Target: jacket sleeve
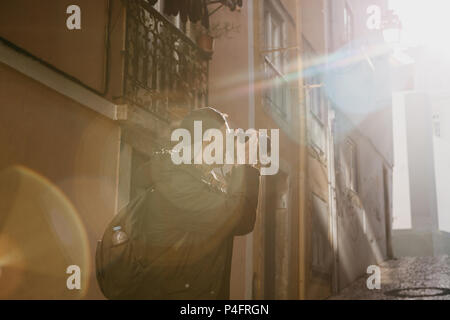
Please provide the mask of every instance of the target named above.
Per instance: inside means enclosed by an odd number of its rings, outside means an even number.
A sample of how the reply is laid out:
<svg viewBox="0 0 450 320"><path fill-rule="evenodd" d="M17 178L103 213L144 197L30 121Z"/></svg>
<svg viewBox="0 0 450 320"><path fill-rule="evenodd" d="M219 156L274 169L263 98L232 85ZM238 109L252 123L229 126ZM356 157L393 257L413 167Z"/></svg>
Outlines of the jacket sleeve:
<svg viewBox="0 0 450 320"><path fill-rule="evenodd" d="M233 234L238 225L245 225L245 229L254 224L254 217L251 216L247 219L242 219L243 212L251 207L256 208L257 196L252 187L252 194L246 190L245 175L246 170L242 169L233 170L231 181L227 192L223 192L211 187L205 182L190 174L189 169L183 171L182 167L178 167L167 170L161 170L161 168L156 168L153 173L156 188L161 194L174 210L168 210L167 214L174 220L181 230L189 232L195 232L206 235L214 235L220 238Z"/></svg>
<svg viewBox="0 0 450 320"><path fill-rule="evenodd" d="M245 198L240 209L240 218L234 230L234 234L237 236L242 236L250 233L253 231L256 219L256 215L258 202L260 175L258 170L250 166L241 166L234 169L235 174L231 178L231 185L234 184L233 178L238 180L238 184L240 184L240 188L243 189ZM239 177L243 177L243 179L239 179Z"/></svg>

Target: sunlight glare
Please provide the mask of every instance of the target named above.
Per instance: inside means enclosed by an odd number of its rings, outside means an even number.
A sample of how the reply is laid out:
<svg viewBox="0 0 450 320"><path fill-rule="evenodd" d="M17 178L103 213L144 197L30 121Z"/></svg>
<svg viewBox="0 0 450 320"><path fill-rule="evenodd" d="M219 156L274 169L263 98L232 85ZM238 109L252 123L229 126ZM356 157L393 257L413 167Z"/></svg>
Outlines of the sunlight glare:
<svg viewBox="0 0 450 320"><path fill-rule="evenodd" d="M445 35L450 29L450 21L449 17L450 9L450 1L446 0L390 0L390 8L394 10L399 16L403 26L401 38L401 44L407 46L424 45L434 50L441 50L450 51L450 42L446 40Z"/></svg>

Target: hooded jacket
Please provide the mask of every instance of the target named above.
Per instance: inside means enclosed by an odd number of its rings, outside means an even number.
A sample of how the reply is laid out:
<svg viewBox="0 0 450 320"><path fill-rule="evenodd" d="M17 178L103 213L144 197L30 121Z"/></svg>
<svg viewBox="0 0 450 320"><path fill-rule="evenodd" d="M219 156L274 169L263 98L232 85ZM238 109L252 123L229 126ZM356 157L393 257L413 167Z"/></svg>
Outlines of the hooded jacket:
<svg viewBox="0 0 450 320"><path fill-rule="evenodd" d="M147 244L145 262L146 276L138 290L137 299L229 299L229 287L233 241L234 236L249 234L254 228L258 198L259 184L259 171L249 166L239 166L234 168L224 183L220 183L206 167L191 165L175 165L171 160L170 151L161 151L155 153L150 162L143 166L139 173L140 180L153 187L154 192L150 193L146 202L145 234Z"/></svg>

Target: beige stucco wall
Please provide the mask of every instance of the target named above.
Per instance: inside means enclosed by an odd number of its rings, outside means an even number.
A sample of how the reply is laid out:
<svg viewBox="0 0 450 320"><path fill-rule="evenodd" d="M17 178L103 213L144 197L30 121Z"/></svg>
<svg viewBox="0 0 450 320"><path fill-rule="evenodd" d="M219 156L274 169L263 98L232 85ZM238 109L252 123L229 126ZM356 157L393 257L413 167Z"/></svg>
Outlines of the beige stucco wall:
<svg viewBox="0 0 450 320"><path fill-rule="evenodd" d="M90 287L85 298L101 298L93 272L96 241L101 238L104 229L116 210L118 162L120 138L120 128L115 123L0 63L0 171L15 165L23 166L45 180L45 186L51 186L67 197L69 202L73 204L76 214L81 219L78 226L67 226L87 235L87 246L81 243L88 252L90 261L90 270L82 270L90 275ZM56 233L65 231L59 229L65 222L53 224L52 228ZM33 234L29 234L26 239L33 241ZM66 280L65 270L60 271ZM76 249L80 247L76 244L70 243ZM43 247L38 241L35 247ZM66 292L65 298L72 297ZM16 201L26 201L27 199L20 199ZM65 239L71 243L73 239ZM58 211L55 217L58 221Z"/></svg>
<svg viewBox="0 0 450 320"><path fill-rule="evenodd" d="M38 2L31 0L0 1L0 36L49 64L77 79L87 86L99 92L103 92L106 86L105 77L107 56L106 51L106 34L109 17L108 0L98 0L94 1L86 0L42 0ZM81 30L69 30L66 25L66 21L69 16L66 12L67 7L71 5L78 5L81 10ZM115 29L120 29L121 25L119 21ZM116 14L116 21L122 18Z"/></svg>
<svg viewBox="0 0 450 320"><path fill-rule="evenodd" d="M267 82L264 78L263 51L264 50L263 23L264 1L252 1L253 16L249 16L250 1L246 3L240 12L230 12L225 9L220 10L211 17L213 24L227 21L241 27L238 32L216 40L214 54L210 66L210 86L209 99L210 105L228 113L237 128L280 129L280 176L287 177L289 186L288 197L288 217L289 226L283 234L289 241L277 245L276 252L286 254L286 260L279 260L276 267L287 271L283 274L277 274L278 282L288 281L288 288L278 288L278 292L282 292L291 298L296 298L298 294L298 245L297 241L298 215L298 185L297 181L298 163L298 139L295 127L299 104L292 99L290 124L275 120L271 111L263 99L264 91ZM264 215L277 215L272 204L267 202L268 196L263 182L261 190L260 206L254 233L250 236L235 238L231 282L231 299L264 298L265 280L265 224ZM286 18L286 30L288 35L285 45L293 48L297 43L295 23L297 3L293 1L282 1L284 7L276 3L277 7ZM296 70L296 49L286 52L289 62L286 67L286 75ZM249 17L253 30L253 36L249 35ZM292 87L296 85L294 80ZM279 176L275 176L274 182Z"/></svg>
<svg viewBox="0 0 450 320"><path fill-rule="evenodd" d="M322 55L326 54L326 33L327 33L325 21L325 2L322 0L302 0L303 7L302 14L303 34L304 38L308 41L317 54Z"/></svg>

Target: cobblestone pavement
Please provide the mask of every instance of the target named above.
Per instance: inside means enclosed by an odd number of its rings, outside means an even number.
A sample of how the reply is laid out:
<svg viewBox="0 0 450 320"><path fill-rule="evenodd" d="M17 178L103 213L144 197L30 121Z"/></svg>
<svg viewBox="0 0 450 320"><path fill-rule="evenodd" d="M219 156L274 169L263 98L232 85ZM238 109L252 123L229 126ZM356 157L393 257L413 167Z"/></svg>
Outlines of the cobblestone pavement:
<svg viewBox="0 0 450 320"><path fill-rule="evenodd" d="M381 290L368 290L366 283L368 275L356 281L349 287L345 289L338 295L331 298L333 300L410 300L414 299L427 300L450 300L450 256L441 256L437 257L411 257L388 261L380 264L381 270ZM407 288L422 288L415 290L397 290ZM441 288L448 289L447 291L443 290L431 289L433 288ZM407 295L409 297L402 297L397 295ZM398 293L393 296L390 293ZM398 292L391 292L396 289Z"/></svg>

